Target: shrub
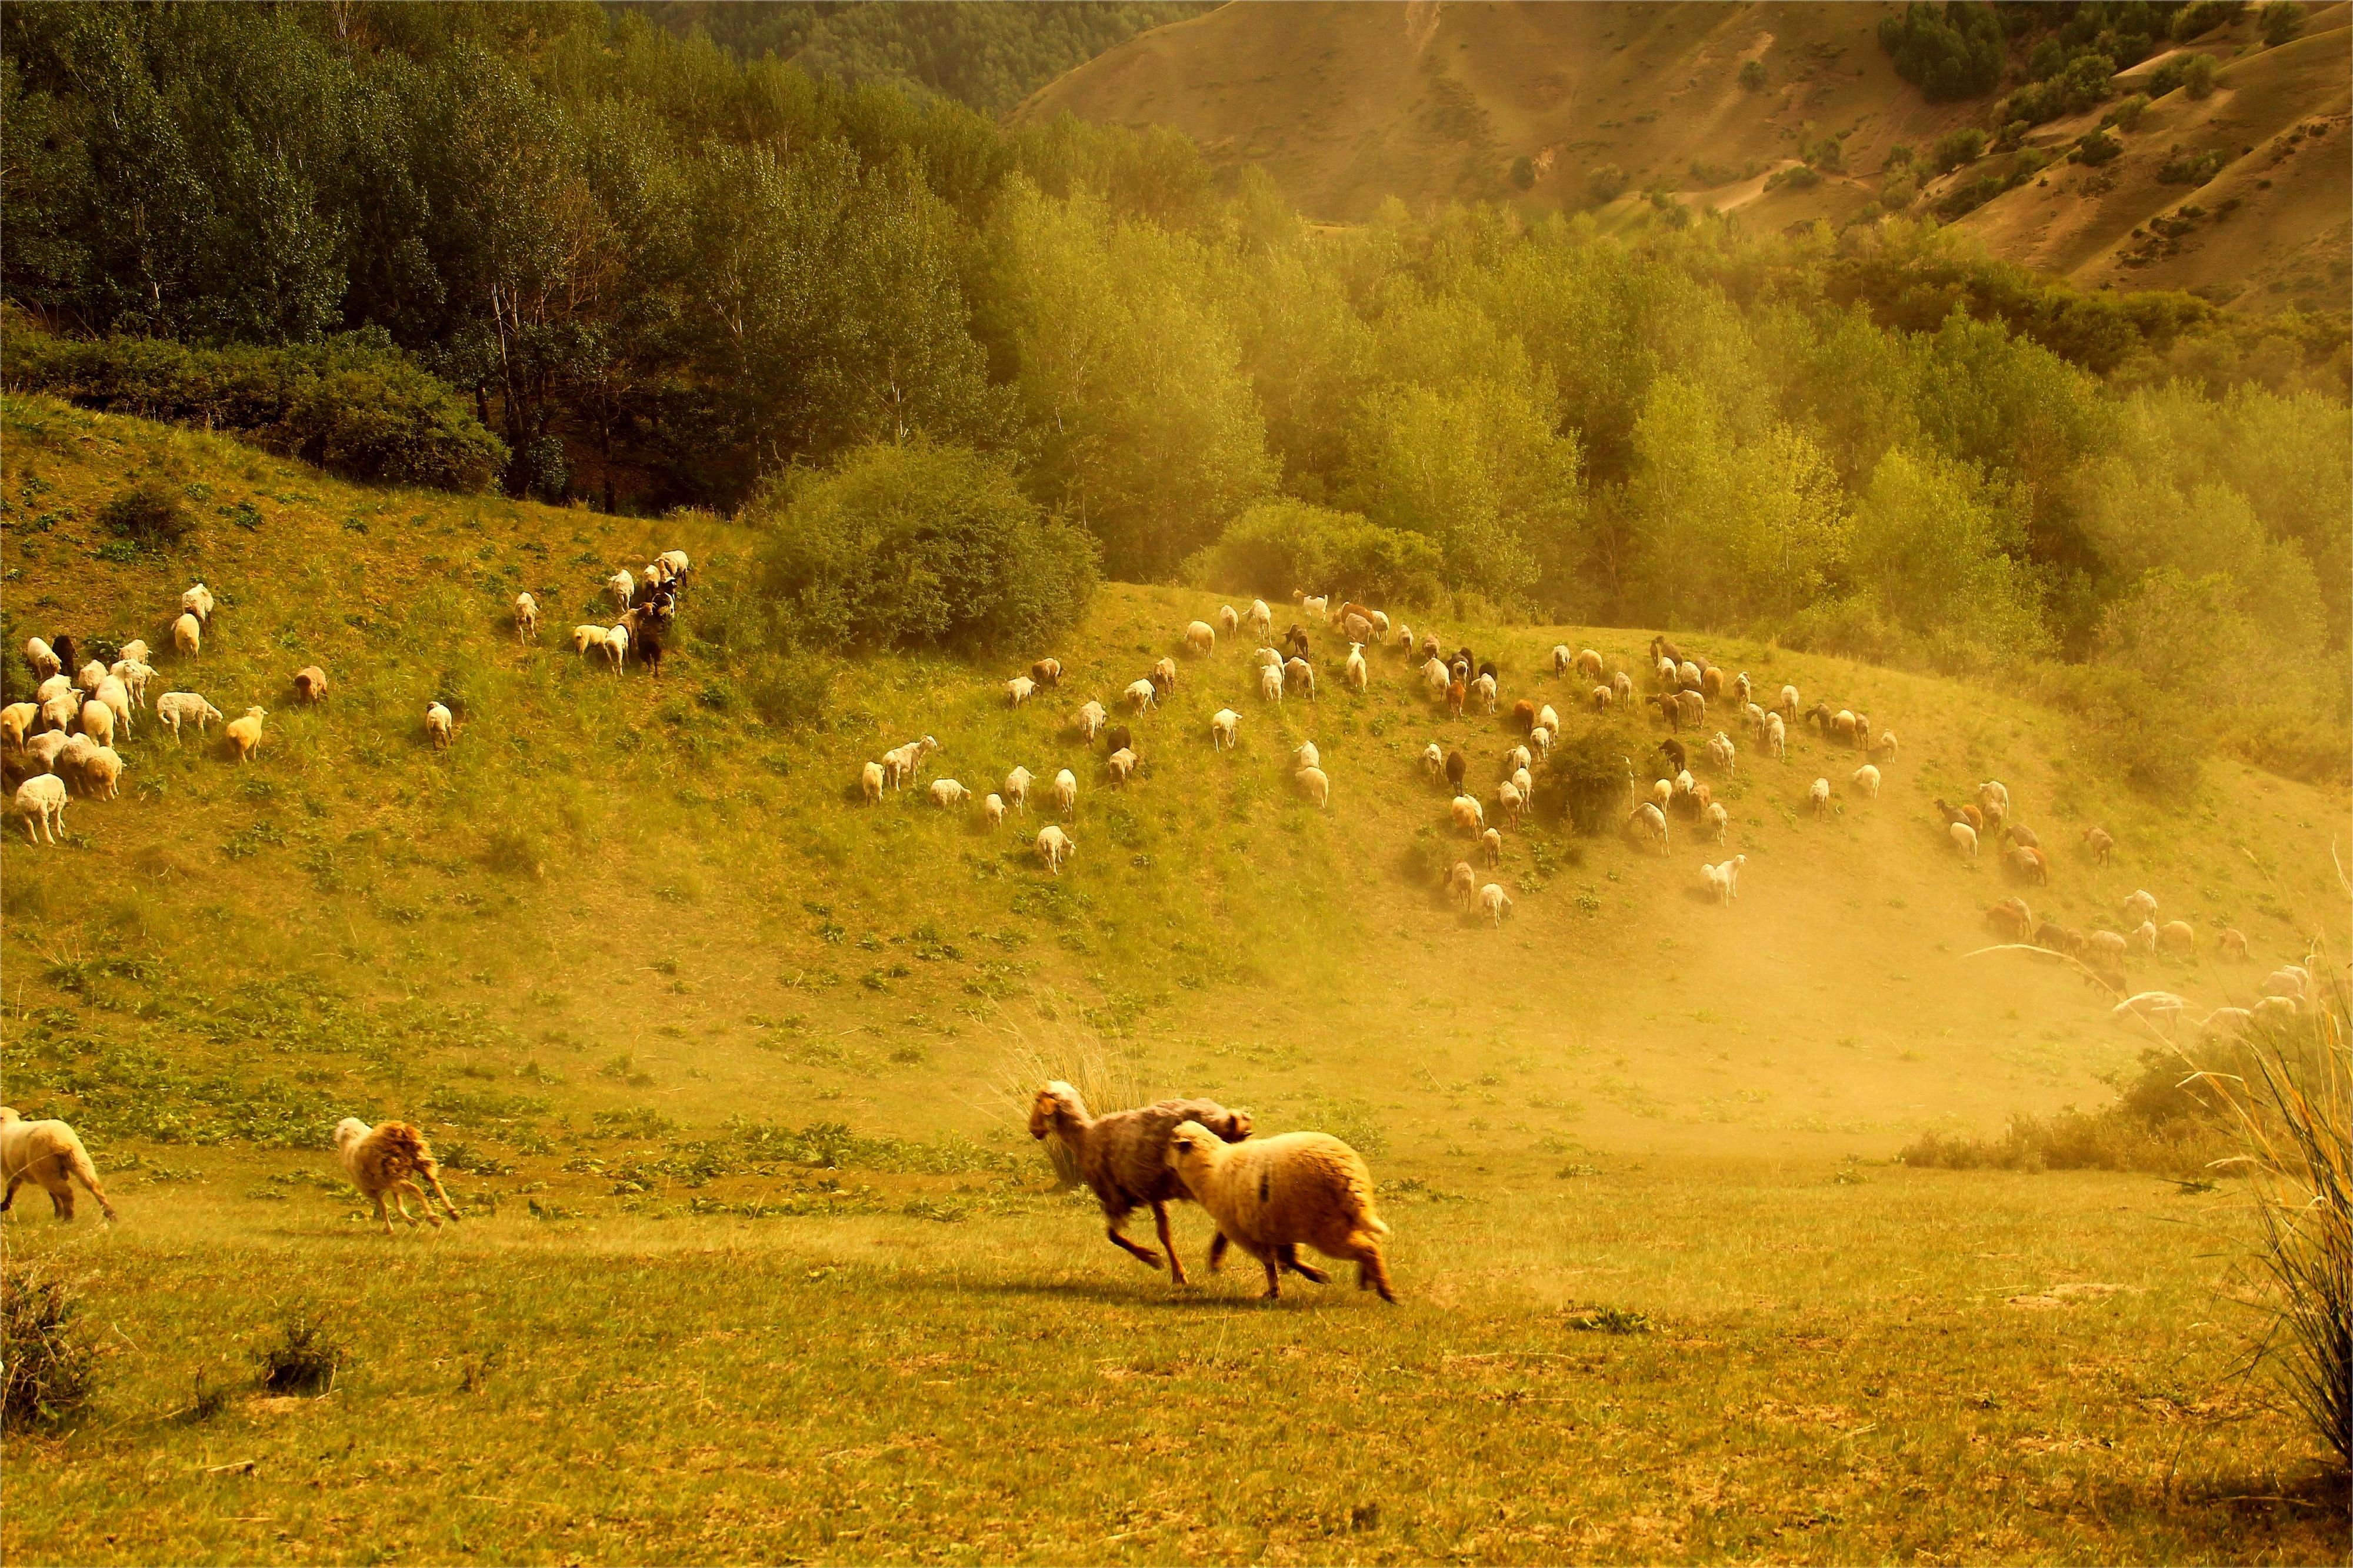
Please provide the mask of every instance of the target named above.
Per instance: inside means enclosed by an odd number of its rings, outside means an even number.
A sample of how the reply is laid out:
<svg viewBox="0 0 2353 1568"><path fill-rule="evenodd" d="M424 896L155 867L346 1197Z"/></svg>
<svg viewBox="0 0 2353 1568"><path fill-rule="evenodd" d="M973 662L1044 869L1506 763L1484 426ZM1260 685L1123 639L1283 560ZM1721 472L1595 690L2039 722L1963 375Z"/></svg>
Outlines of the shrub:
<svg viewBox="0 0 2353 1568"><path fill-rule="evenodd" d="M2182 88L2187 96L2193 100L2202 100L2211 96L2216 83L2219 66L2214 57L2204 54L2191 56L2183 67Z"/></svg>
<svg viewBox="0 0 2353 1568"><path fill-rule="evenodd" d="M1767 81L1766 69L1760 59L1752 59L1744 63L1738 73L1738 83L1746 91L1756 92L1763 90ZM2292 3L2292 0L2279 0L2279 3Z"/></svg>
<svg viewBox="0 0 2353 1568"><path fill-rule="evenodd" d="M2158 168L2157 178L2162 184L2200 186L2211 181L2229 162L2229 155L2224 150L2215 149L2201 153L2172 155Z"/></svg>
<svg viewBox="0 0 2353 1568"><path fill-rule="evenodd" d="M100 510L98 520L110 532L143 549L160 549L179 543L193 528L193 520L180 490L162 479L150 478L118 494Z"/></svg>
<svg viewBox="0 0 2353 1568"><path fill-rule="evenodd" d="M1934 174L1942 174L1974 162L1982 155L1988 143L1987 132L1978 127L1965 127L1940 137L1932 147L1930 162Z"/></svg>
<svg viewBox="0 0 2353 1568"><path fill-rule="evenodd" d="M2076 57L2062 72L2046 80L2031 83L2010 93L1996 110L1996 119L2004 122L2020 121L2031 127L2064 115L2080 112L2106 99L2112 91L2113 63L2104 55L2093 51Z"/></svg>
<svg viewBox="0 0 2353 1568"><path fill-rule="evenodd" d="M273 1394L328 1393L349 1354L347 1346L331 1337L324 1326L306 1310L298 1310L282 1324L278 1340L257 1352L261 1386Z"/></svg>
<svg viewBox="0 0 2353 1568"><path fill-rule="evenodd" d="M1614 163L1593 167L1588 173L1588 191L1597 203L1607 203L1615 199L1624 192L1628 182L1623 169Z"/></svg>
<svg viewBox="0 0 2353 1568"><path fill-rule="evenodd" d="M1799 163L1779 171L1767 178L1764 188L1768 191L1786 187L1799 190L1809 189L1820 184L1821 174L1810 164Z"/></svg>
<svg viewBox="0 0 2353 1568"><path fill-rule="evenodd" d="M1837 137L1825 135L1810 142L1801 142L1801 158L1818 170L1834 173L1843 171L1842 146Z"/></svg>
<svg viewBox="0 0 2353 1568"><path fill-rule="evenodd" d="M2245 0L2194 0L2175 15L2169 27L2170 36L2176 42L2186 42L2234 20L2245 8Z"/></svg>
<svg viewBox="0 0 2353 1568"><path fill-rule="evenodd" d="M95 1383L93 1352L81 1341L74 1322L80 1304L75 1289L43 1262L12 1257L0 1278L0 1417L12 1426L60 1420L86 1403Z"/></svg>
<svg viewBox="0 0 2353 1568"><path fill-rule="evenodd" d="M1298 588L1379 604L1429 605L1442 592L1442 556L1437 542L1422 533L1375 524L1359 515L1293 501L1276 501L1251 508L1230 524L1218 544L1194 557L1187 565L1187 577L1202 587L1281 598Z"/></svg>
<svg viewBox="0 0 2353 1568"><path fill-rule="evenodd" d="M1627 808L1629 759L1642 752L1648 742L1620 724L1597 724L1567 734L1556 743L1537 791L1536 816L1545 820L1559 820L1564 815L1578 833L1591 836L1616 829Z"/></svg>
<svg viewBox="0 0 2353 1568"><path fill-rule="evenodd" d="M2075 149L2077 160L2087 166L2097 167L2111 162L2122 153L2121 142L2104 130L2094 130L2079 139Z"/></svg>
<svg viewBox="0 0 2353 1568"><path fill-rule="evenodd" d="M358 479L463 490L481 489L505 467L507 451L450 387L421 370L378 335L351 334L315 345L201 349L162 339L69 340L26 327L12 313L0 335L8 387L47 392L79 405L158 419L197 424L248 437L264 447Z"/></svg>
<svg viewBox="0 0 2353 1568"><path fill-rule="evenodd" d="M2258 20L2264 43L2270 47L2278 47L2292 39L2301 28L2303 7L2294 0L2269 0L2259 12Z"/></svg>
<svg viewBox="0 0 2353 1568"><path fill-rule="evenodd" d="M805 647L872 650L932 646L974 650L1045 643L1080 620L1096 583L1096 544L1084 531L1046 514L1020 490L1006 460L953 445L874 445L852 450L830 473L795 472L772 485L746 509L745 519L769 531L761 556L763 586L788 638Z"/></svg>
<svg viewBox="0 0 2353 1568"><path fill-rule="evenodd" d="M2121 101L2103 117L2103 129L2111 125L2128 133L2137 128L2150 101L2148 93L2137 92Z"/></svg>
<svg viewBox="0 0 2353 1568"><path fill-rule="evenodd" d="M1952 0L1941 8L1915 0L1901 16L1881 19L1877 39L1900 78L1919 87L1928 101L1936 102L1982 95L1999 84L2003 68L2003 32L2001 20L1991 6L1969 5Z"/></svg>
<svg viewBox="0 0 2353 1568"><path fill-rule="evenodd" d="M1522 154L1514 159L1509 169L1509 179L1514 187L1523 191L1530 190L1535 183L1535 172L1533 161L1527 154Z"/></svg>

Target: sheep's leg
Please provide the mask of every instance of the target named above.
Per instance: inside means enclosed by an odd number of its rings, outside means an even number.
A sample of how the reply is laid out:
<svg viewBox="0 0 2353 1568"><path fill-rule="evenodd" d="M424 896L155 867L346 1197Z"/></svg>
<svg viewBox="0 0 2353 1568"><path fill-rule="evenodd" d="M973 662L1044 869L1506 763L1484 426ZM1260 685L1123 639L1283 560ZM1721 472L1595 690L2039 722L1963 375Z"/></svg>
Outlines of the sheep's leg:
<svg viewBox="0 0 2353 1568"><path fill-rule="evenodd" d="M1160 1268L1162 1260L1158 1254L1130 1240L1121 1231L1122 1219L1112 1219L1107 1223L1105 1235L1110 1241L1149 1267Z"/></svg>
<svg viewBox="0 0 2353 1568"><path fill-rule="evenodd" d="M75 1174L100 1206L102 1214L108 1221L114 1222L118 1217L101 1186L88 1165L84 1164L77 1168Z"/></svg>
<svg viewBox="0 0 2353 1568"><path fill-rule="evenodd" d="M1268 1281L1264 1297L1267 1300L1279 1299L1280 1290L1279 1286L1281 1268L1277 1260L1278 1253L1271 1251L1261 1258Z"/></svg>
<svg viewBox="0 0 2353 1568"><path fill-rule="evenodd" d="M1174 1241L1166 1205L1155 1200L1151 1205L1162 1250L1167 1261L1173 1283L1182 1286L1188 1282Z"/></svg>
<svg viewBox="0 0 2353 1568"><path fill-rule="evenodd" d="M1362 1245L1357 1254L1359 1270L1358 1289L1371 1289L1377 1291L1384 1301L1394 1304L1397 1300L1383 1256L1377 1243L1367 1242Z"/></svg>
<svg viewBox="0 0 2353 1568"><path fill-rule="evenodd" d="M1328 1284L1330 1277L1326 1272L1316 1267L1300 1261L1297 1246L1286 1243L1279 1250L1282 1266L1315 1284Z"/></svg>
<svg viewBox="0 0 2353 1568"><path fill-rule="evenodd" d="M385 1194L381 1190L371 1194L374 1204L375 1219L380 1223L385 1235L393 1235L393 1224L385 1201Z"/></svg>
<svg viewBox="0 0 2353 1568"><path fill-rule="evenodd" d="M453 1222L460 1222L462 1216L458 1207L449 1198L438 1179L438 1171L428 1169L425 1173L427 1181L430 1184L433 1193L438 1196Z"/></svg>
<svg viewBox="0 0 2353 1568"><path fill-rule="evenodd" d="M1220 1270L1224 1256L1230 1245L1229 1238L1220 1230L1214 1237L1208 1257L1208 1268L1213 1273Z"/></svg>
<svg viewBox="0 0 2353 1568"><path fill-rule="evenodd" d="M20 1173L7 1180L5 1194L0 1194L0 1214L8 1211L13 1205L14 1196L16 1190L26 1178Z"/></svg>
<svg viewBox="0 0 2353 1568"><path fill-rule="evenodd" d="M424 1189L413 1179L407 1179L399 1184L401 1187L417 1197L424 1219L438 1230L441 1226L441 1219L435 1211ZM404 1198L402 1205L404 1217L406 1214Z"/></svg>

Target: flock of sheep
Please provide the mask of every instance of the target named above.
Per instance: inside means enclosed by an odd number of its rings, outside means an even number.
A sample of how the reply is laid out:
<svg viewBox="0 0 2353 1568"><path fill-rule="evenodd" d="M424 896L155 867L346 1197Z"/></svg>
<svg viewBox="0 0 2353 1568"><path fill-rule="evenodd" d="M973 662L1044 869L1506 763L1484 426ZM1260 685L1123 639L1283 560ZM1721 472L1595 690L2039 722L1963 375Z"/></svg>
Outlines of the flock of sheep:
<svg viewBox="0 0 2353 1568"><path fill-rule="evenodd" d="M137 716L148 710L146 693L156 677L144 639L92 647L92 653L111 653L111 662L95 656L75 668L81 650L69 634L28 639L23 651L37 685L35 700L0 707L0 782L15 785L14 802L29 842L57 844L71 794L109 801L118 796L125 763L115 742L130 741ZM575 651L605 658L617 673L633 651L658 676L668 635L692 563L683 551L663 552L637 576L624 568L607 582L621 614L617 625L575 627ZM174 654L193 663L198 659L217 605L209 586L200 581L184 591L171 633ZM156 696L152 712L178 743L184 723L194 722L202 735L224 715L196 691L171 690ZM225 738L237 761L249 762L261 746L268 710L257 704L224 724ZM432 746L444 750L455 742L456 714L438 700L425 709L422 731ZM330 683L325 670L314 664L296 672L290 683L297 701L311 707L326 703ZM518 595L512 610L519 640L537 640L538 607L529 592Z"/></svg>

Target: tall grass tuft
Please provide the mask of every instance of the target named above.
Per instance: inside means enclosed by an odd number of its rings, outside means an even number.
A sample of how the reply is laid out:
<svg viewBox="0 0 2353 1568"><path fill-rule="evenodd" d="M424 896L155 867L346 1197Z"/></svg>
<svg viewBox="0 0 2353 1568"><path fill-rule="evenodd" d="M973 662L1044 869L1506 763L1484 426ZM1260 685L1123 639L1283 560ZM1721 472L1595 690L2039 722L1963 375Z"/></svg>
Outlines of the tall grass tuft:
<svg viewBox="0 0 2353 1568"><path fill-rule="evenodd" d="M1091 1116L1097 1117L1147 1103L1152 1098L1134 1060L1103 1042L1094 1030L1071 1020L1069 1005L1043 1001L1025 1019L1008 1022L1005 1027L1012 1041L1000 1064L991 1096L1025 1126L1037 1090L1049 1081L1067 1081L1078 1090ZM1082 1181L1074 1155L1059 1137L1050 1134L1043 1142L1043 1149L1060 1186L1076 1187Z"/></svg>
<svg viewBox="0 0 2353 1568"><path fill-rule="evenodd" d="M2253 1363L2273 1372L2289 1405L2332 1450L2340 1467L2353 1467L2353 1041L2347 989L2341 980L2326 983L2317 1016L2264 1028L2253 1034L2240 1073L2208 1075L2242 1151L2223 1164L2249 1175L2260 1229L2253 1271L2258 1289L2254 1304L2267 1320L2253 1347Z"/></svg>
<svg viewBox="0 0 2353 1568"><path fill-rule="evenodd" d="M291 1313L282 1325L277 1341L257 1352L261 1386L276 1394L321 1394L332 1392L334 1382L348 1356L348 1348L332 1336L314 1312L304 1309Z"/></svg>
<svg viewBox="0 0 2353 1568"><path fill-rule="evenodd" d="M73 1283L48 1264L11 1259L0 1276L0 1416L9 1426L61 1420L87 1401L95 1383L94 1354L73 1327L80 1301Z"/></svg>

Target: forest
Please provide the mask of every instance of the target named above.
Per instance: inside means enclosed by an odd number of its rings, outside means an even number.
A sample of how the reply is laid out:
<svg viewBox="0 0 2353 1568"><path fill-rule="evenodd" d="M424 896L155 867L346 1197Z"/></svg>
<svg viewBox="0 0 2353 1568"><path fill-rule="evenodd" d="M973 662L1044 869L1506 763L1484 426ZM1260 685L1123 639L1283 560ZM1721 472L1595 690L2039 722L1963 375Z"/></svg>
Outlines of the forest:
<svg viewBox="0 0 2353 1568"><path fill-rule="evenodd" d="M2342 773L2353 525L2345 319L2231 317L2188 295L2084 295L1989 258L1929 219L1767 236L1667 200L1634 231L1605 234L1590 214L1389 208L1348 230L1305 226L1255 170L1221 180L1182 138L1057 122L1016 128L881 67L818 72L635 8L352 5L9 7L4 37L9 382L153 413L211 405L223 363L304 364L302 430L334 427L331 387L390 386L461 452L438 469L624 511L705 507L768 529L778 625L831 647L1002 641L1078 614L1095 574L1279 595L1329 589L1484 615L1721 629L2040 689L2115 730L2125 764L2156 786L2177 775L2163 738L2187 728L2290 772ZM949 562L985 553L991 604L902 615L858 597L892 589L860 555ZM402 479L395 444L376 440L362 477Z"/></svg>

